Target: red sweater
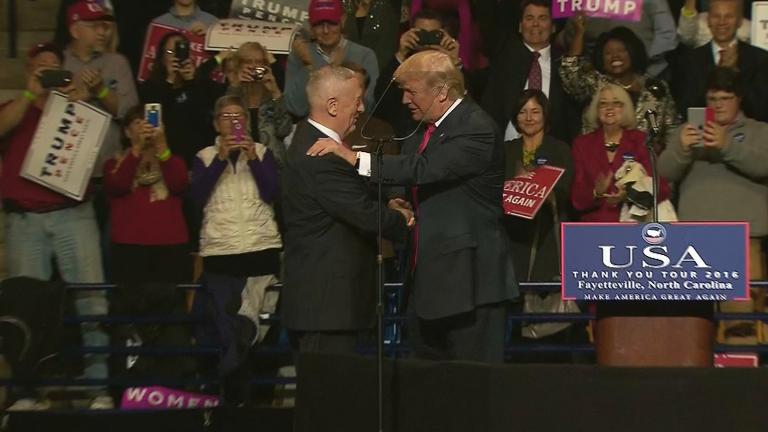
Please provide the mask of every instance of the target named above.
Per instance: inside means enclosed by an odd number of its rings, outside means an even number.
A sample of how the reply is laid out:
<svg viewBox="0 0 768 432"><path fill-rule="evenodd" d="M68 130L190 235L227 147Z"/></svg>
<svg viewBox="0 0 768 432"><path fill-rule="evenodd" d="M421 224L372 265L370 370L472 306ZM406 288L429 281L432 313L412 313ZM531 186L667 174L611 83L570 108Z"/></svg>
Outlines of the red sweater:
<svg viewBox="0 0 768 432"><path fill-rule="evenodd" d="M133 189L133 182L141 159L130 153L115 172L117 160L113 158L106 162L104 169L104 187L110 203L111 215L110 237L113 243L143 245L170 245L183 244L188 241L187 229L182 210L182 196L188 186L189 180L186 165L180 157L174 155L166 161L160 163L163 178L169 193L167 199L150 202L151 186L138 186Z"/></svg>
<svg viewBox="0 0 768 432"><path fill-rule="evenodd" d="M0 173L0 193L3 199L12 200L16 206L25 211L43 211L53 208L61 208L78 205L78 201L74 200L38 184L25 179L20 176L21 167L32 142L42 114L41 109L30 105L19 124L3 138L0 144L3 150L2 155L2 169ZM0 106L0 108L5 107L9 102Z"/></svg>
<svg viewBox="0 0 768 432"><path fill-rule="evenodd" d="M574 207L579 213L579 220L585 222L619 222L621 205L609 205L606 199L594 200L593 193L596 180L599 175L609 173L613 175L621 166L624 162L624 155L632 155L635 161L640 162L650 176L651 171L648 151L644 144L646 133L633 129L624 131L613 160L609 163L604 144L604 134L601 127L595 131L575 138L572 148L572 156L574 167L574 176L571 188L571 200ZM669 197L669 188L665 178L660 178L660 195L657 201L663 201ZM613 176L607 193L618 193Z"/></svg>

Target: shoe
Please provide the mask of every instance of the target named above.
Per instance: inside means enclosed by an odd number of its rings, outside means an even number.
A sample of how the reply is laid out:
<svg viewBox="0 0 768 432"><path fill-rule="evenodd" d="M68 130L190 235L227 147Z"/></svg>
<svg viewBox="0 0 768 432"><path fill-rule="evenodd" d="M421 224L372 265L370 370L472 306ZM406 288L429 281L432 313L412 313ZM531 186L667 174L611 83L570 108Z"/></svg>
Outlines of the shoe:
<svg viewBox="0 0 768 432"><path fill-rule="evenodd" d="M110 410L115 408L114 402L111 396L101 395L103 396L98 396L93 399L90 404L89 409L94 410Z"/></svg>
<svg viewBox="0 0 768 432"><path fill-rule="evenodd" d="M18 400L6 410L8 411L40 411L47 410L51 408L51 404L50 400L46 399L23 398Z"/></svg>

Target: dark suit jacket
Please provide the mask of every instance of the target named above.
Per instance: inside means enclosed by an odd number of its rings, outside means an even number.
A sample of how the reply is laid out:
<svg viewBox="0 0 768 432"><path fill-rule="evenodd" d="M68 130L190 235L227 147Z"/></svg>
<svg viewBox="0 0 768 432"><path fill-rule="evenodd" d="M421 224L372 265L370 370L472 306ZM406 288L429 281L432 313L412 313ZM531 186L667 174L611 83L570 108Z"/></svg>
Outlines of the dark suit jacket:
<svg viewBox="0 0 768 432"><path fill-rule="evenodd" d="M483 107L492 117L503 135L509 122L517 116L514 106L521 93L524 91L530 68L533 61L533 55L519 37L510 37L495 57L490 69L490 74L483 98ZM581 112L577 103L564 92L559 72L560 66L560 54L551 47L551 74L549 94L549 134L565 142L570 144L573 138L578 135L581 124Z"/></svg>
<svg viewBox="0 0 768 432"><path fill-rule="evenodd" d="M373 322L375 303L375 282L377 214L376 200L369 196L366 180L351 166L342 159L333 155L317 158L307 156L306 152L317 139L327 136L304 120L299 125L288 153L288 166L283 172L282 195L285 225L285 285L281 294L282 320L288 329L318 331L368 328ZM384 206L382 221L385 237L395 240L404 240L407 232L405 221L401 214Z"/></svg>
<svg viewBox="0 0 768 432"><path fill-rule="evenodd" d="M687 107L706 107L706 87L709 74L716 67L712 50L712 41L689 52L685 60L677 64L672 88L681 114L687 118ZM738 67L745 94L742 103L742 108L748 117L764 122L768 122L768 111L766 77L768 77L768 51L743 42L738 41Z"/></svg>
<svg viewBox="0 0 768 432"><path fill-rule="evenodd" d="M465 98L444 120L436 130L422 154L416 153L424 132L418 133L404 143L401 155L384 155L382 171L378 172L376 158L372 157L373 178L389 184L408 186L418 185L418 216L419 244L417 262L413 277L413 307L419 317L427 319L441 318L469 311L477 306L499 302L516 297L518 293L509 246L509 240L503 228L502 191L504 164L504 149L492 120L475 102Z"/></svg>
<svg viewBox="0 0 768 432"><path fill-rule="evenodd" d="M515 272L519 280L542 281L553 281L560 274L559 225L555 222L567 222L570 218L570 190L573 173L573 166L570 145L546 134L536 153L536 157L547 159L547 165L563 168L565 171L546 202L542 206L534 219L529 220L515 216L505 216L505 226L511 241L511 245L515 266ZM521 138L506 142L506 161L505 180L513 179L522 168L523 150L523 142ZM536 253L533 268L528 278L531 253L536 239ZM553 196L557 211L556 220L552 202Z"/></svg>

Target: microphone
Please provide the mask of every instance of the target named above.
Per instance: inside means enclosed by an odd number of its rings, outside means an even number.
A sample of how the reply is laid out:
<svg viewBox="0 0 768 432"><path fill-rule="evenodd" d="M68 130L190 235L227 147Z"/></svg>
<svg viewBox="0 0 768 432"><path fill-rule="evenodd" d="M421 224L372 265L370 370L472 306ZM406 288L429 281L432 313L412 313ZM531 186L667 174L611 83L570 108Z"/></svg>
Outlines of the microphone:
<svg viewBox="0 0 768 432"><path fill-rule="evenodd" d="M653 135L657 135L660 131L660 127L658 123L657 114L656 110L648 109L645 112L645 119L647 120L649 128L649 132Z"/></svg>
<svg viewBox="0 0 768 432"><path fill-rule="evenodd" d="M646 90L657 99L663 98L666 94L666 89L662 81L658 79L648 78L645 83Z"/></svg>

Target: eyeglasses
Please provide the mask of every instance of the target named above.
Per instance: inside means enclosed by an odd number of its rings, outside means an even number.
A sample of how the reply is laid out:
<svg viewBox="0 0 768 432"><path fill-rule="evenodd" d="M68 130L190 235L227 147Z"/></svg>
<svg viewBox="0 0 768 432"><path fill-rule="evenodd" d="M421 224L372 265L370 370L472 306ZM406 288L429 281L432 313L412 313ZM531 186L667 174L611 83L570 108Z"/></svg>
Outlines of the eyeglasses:
<svg viewBox="0 0 768 432"><path fill-rule="evenodd" d="M624 107L624 103L620 101L601 101L598 103L598 107L600 110L611 109L619 109Z"/></svg>
<svg viewBox="0 0 768 432"><path fill-rule="evenodd" d="M174 55L175 53L175 51L171 49L166 49L165 48L164 53L170 55Z"/></svg>
<svg viewBox="0 0 768 432"><path fill-rule="evenodd" d="M105 21L79 21L78 24L94 29L107 31L111 29L112 25L111 22Z"/></svg>
<svg viewBox="0 0 768 432"><path fill-rule="evenodd" d="M240 119L244 117L244 113L221 113L217 116L221 119L231 120L236 119Z"/></svg>
<svg viewBox="0 0 768 432"><path fill-rule="evenodd" d="M733 95L729 95L731 96L718 96L720 97L712 96L708 96L706 99L707 103L714 105L721 103L729 102L735 99L737 97Z"/></svg>

